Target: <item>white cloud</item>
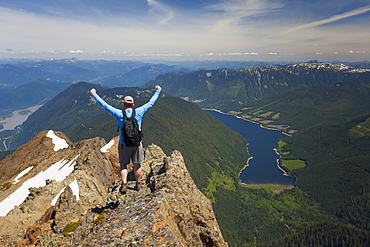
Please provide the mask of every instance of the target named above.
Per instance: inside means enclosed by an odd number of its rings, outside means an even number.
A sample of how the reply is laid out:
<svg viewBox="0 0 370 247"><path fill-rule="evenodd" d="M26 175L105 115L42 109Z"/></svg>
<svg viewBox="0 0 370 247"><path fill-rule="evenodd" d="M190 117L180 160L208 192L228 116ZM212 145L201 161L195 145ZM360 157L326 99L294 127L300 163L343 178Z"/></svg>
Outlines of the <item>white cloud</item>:
<svg viewBox="0 0 370 247"><path fill-rule="evenodd" d="M349 52L348 50L348 53L355 54L363 54L367 52L365 51L354 51L350 50Z"/></svg>
<svg viewBox="0 0 370 247"><path fill-rule="evenodd" d="M332 16L328 18L317 21L315 21L301 25L291 28L285 31L287 33L296 31L304 29L316 27L322 25L327 24L341 20L346 18L351 17L365 13L369 11L370 11L370 5L368 6L362 7L345 13Z"/></svg>
<svg viewBox="0 0 370 247"><path fill-rule="evenodd" d="M74 54L80 54L85 53L81 50L70 50L69 53Z"/></svg>
<svg viewBox="0 0 370 247"><path fill-rule="evenodd" d="M274 11L284 6L279 1L263 0L225 0L207 7L211 10L224 12L227 17L238 20L239 19L247 17L252 17L257 16L268 13Z"/></svg>
<svg viewBox="0 0 370 247"><path fill-rule="evenodd" d="M147 0L148 5L152 8L151 9L150 12L153 13L157 14L161 17L160 18L159 24L163 25L170 21L174 16L174 12L167 6L158 2L159 1L153 0Z"/></svg>

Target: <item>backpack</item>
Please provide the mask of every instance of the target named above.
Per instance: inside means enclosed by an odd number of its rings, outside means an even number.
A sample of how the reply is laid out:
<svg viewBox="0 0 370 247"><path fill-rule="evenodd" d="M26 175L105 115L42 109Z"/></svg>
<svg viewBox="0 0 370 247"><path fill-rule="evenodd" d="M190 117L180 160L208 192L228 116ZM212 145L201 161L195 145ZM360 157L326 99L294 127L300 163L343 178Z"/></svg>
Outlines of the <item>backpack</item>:
<svg viewBox="0 0 370 247"><path fill-rule="evenodd" d="M128 118L126 114L125 110L122 110L124 118L124 125L121 131L123 135L125 145L130 147L139 146L143 136L141 131L139 129L138 124L135 118L135 110L133 109L131 118Z"/></svg>

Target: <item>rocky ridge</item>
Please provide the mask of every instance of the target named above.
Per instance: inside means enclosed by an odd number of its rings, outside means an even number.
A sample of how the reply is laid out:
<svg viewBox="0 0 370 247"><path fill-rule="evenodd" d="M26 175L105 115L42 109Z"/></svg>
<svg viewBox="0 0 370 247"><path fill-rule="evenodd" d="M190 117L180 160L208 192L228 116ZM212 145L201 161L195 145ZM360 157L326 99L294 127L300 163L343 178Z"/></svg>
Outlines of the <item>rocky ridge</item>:
<svg viewBox="0 0 370 247"><path fill-rule="evenodd" d="M2 223L0 227L0 246L169 246L228 246L223 239L210 202L197 188L187 171L181 152L175 151L167 157L159 146L153 144L145 148L145 156L143 164L143 188L139 191L133 190L135 183L131 166L129 172L128 192L124 196L119 193L120 180L117 158L117 139L112 139L108 144L100 137L73 143L61 132L55 132L56 136L64 140L68 145L54 152L56 144L43 130L33 139L0 162L0 203L6 203L13 194L18 192L34 178L48 172L55 164L61 164L56 173L55 179L45 179L43 186L29 188L25 200L1 217ZM26 168L28 172L17 178L18 182L14 180ZM66 168L70 169L66 174Z"/></svg>

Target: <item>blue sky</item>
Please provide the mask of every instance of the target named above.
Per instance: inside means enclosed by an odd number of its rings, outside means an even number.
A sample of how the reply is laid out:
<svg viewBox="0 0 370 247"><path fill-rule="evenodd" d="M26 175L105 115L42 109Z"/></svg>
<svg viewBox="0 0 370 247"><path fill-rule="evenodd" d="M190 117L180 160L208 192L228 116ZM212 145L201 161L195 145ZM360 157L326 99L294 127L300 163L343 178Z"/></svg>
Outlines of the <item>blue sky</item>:
<svg viewBox="0 0 370 247"><path fill-rule="evenodd" d="M272 61L304 61L315 59L322 61L338 60L351 61L370 60L370 0L308 0L153 0L0 0L0 58L44 58L53 57L57 58L74 57L85 59L111 59L144 60L150 59L181 60L249 60Z"/></svg>

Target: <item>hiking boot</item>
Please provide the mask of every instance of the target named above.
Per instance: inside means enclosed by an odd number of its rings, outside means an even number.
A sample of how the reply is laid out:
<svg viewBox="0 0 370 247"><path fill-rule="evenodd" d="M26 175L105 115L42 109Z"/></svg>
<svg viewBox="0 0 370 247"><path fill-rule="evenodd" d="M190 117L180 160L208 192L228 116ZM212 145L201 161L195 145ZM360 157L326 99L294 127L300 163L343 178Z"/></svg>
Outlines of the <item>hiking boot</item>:
<svg viewBox="0 0 370 247"><path fill-rule="evenodd" d="M136 183L135 190L140 191L140 190L142 187L141 183Z"/></svg>
<svg viewBox="0 0 370 247"><path fill-rule="evenodd" d="M122 184L119 191L120 191L121 194L126 194L127 190L127 185L122 183Z"/></svg>

